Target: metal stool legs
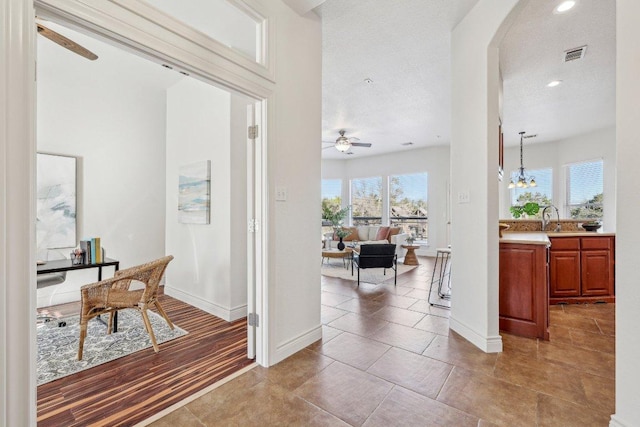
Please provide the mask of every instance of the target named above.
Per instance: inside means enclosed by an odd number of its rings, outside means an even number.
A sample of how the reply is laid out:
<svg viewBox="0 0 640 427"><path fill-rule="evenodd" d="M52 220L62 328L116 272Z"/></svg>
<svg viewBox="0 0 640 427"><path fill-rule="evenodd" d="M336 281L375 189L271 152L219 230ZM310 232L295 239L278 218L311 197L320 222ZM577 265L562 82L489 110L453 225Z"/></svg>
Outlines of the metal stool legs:
<svg viewBox="0 0 640 427"><path fill-rule="evenodd" d="M441 300L450 300L451 295L450 278L450 273L451 263L450 265L451 252L451 248L436 248L436 257L429 290L428 301L431 306L450 309L450 306L443 304ZM432 299L436 295L433 295L433 287L437 282L437 290L438 300L434 302Z"/></svg>

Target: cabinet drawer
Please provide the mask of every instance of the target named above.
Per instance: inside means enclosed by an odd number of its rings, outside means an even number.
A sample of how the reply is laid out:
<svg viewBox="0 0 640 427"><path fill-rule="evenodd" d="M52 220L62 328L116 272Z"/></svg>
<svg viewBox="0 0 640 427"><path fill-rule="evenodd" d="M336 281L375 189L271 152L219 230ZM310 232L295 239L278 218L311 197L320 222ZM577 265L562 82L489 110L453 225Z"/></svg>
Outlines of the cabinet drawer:
<svg viewBox="0 0 640 427"><path fill-rule="evenodd" d="M581 249L585 250L598 249L611 249L611 237L582 237L581 242Z"/></svg>
<svg viewBox="0 0 640 427"><path fill-rule="evenodd" d="M551 244L551 251L562 250L580 250L580 238L576 237L567 238L563 237L558 238L550 238Z"/></svg>

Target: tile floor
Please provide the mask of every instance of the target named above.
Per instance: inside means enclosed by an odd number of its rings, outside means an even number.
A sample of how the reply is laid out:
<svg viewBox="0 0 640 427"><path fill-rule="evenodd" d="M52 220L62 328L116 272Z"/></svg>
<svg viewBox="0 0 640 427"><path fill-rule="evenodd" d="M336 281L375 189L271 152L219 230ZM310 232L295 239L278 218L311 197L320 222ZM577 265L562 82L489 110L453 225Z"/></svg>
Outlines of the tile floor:
<svg viewBox="0 0 640 427"><path fill-rule="evenodd" d="M551 306L551 340L546 342L503 334L504 351L499 354L485 354L448 329L448 310L431 307L426 300L433 258L420 258L421 266L398 277L398 284L362 284L358 290L354 282L322 277L322 303L323 339L269 369L258 367L153 423L154 427L258 425L329 426L581 426L608 426L610 414L614 413L614 304Z"/></svg>

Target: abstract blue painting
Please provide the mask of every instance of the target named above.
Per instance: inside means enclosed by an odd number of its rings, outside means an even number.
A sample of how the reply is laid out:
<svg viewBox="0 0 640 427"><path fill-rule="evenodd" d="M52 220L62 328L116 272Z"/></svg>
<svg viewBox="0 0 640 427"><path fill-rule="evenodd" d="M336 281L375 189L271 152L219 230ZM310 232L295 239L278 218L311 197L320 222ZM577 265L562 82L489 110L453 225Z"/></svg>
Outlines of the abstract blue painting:
<svg viewBox="0 0 640 427"><path fill-rule="evenodd" d="M207 160L179 167L179 186L178 209L178 222L192 224L210 224L210 161Z"/></svg>
<svg viewBox="0 0 640 427"><path fill-rule="evenodd" d="M38 250L56 248L68 248L73 247L77 244L76 235L76 157L37 153L37 199L36 228L37 246Z"/></svg>

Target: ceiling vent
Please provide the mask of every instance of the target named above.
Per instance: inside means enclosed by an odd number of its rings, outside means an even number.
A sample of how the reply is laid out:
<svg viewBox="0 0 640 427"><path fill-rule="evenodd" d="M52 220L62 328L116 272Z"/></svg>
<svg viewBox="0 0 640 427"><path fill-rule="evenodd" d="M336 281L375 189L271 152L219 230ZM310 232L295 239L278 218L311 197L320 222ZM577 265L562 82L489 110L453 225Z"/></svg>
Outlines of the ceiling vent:
<svg viewBox="0 0 640 427"><path fill-rule="evenodd" d="M568 62L576 60L581 59L584 57L587 47L587 45L576 48L570 49L566 51L565 52L564 58L564 62Z"/></svg>

